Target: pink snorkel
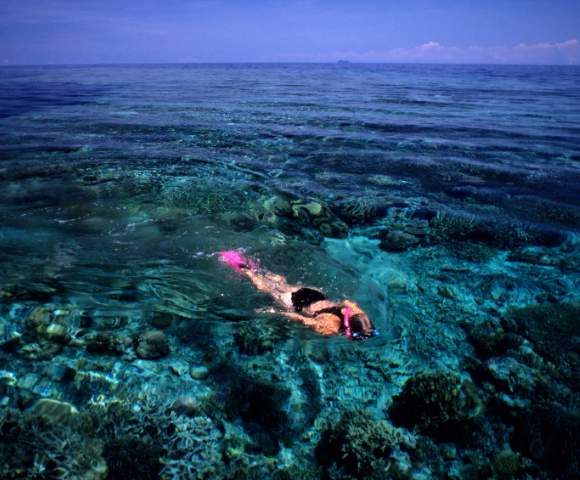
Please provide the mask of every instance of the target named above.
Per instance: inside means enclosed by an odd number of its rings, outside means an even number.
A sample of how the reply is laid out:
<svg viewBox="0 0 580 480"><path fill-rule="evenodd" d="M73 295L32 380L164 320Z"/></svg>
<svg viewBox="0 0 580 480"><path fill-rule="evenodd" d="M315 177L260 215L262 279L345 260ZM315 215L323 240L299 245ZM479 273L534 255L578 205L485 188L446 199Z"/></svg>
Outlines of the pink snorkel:
<svg viewBox="0 0 580 480"><path fill-rule="evenodd" d="M243 254L236 250L220 251L219 253L219 257L221 261L237 272L241 272L243 268L251 270L257 270L258 266L256 262L250 259L246 258Z"/></svg>
<svg viewBox="0 0 580 480"><path fill-rule="evenodd" d="M352 331L350 325L350 319L352 312L352 308L348 306L344 308L343 313L343 319L344 333L347 338L352 339Z"/></svg>

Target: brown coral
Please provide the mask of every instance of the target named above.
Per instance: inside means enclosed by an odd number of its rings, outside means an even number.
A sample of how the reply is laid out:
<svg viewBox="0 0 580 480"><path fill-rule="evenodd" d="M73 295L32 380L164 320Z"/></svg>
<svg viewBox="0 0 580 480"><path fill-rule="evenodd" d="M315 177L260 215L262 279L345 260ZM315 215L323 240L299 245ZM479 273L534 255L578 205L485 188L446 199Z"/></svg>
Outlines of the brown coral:
<svg viewBox="0 0 580 480"><path fill-rule="evenodd" d="M469 429L470 421L478 415L481 409L481 402L472 383L467 381L462 381L457 375L442 373L427 373L417 375L406 382L401 393L395 397L392 405L389 410L390 417L395 425L411 428L416 427L420 432L442 440L456 439Z"/></svg>

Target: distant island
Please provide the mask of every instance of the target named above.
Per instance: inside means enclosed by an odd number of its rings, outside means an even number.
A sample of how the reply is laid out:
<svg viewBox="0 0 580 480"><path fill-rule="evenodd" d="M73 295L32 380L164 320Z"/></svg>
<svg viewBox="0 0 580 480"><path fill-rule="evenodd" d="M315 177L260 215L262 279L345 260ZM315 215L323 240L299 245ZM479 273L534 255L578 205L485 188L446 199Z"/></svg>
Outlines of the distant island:
<svg viewBox="0 0 580 480"><path fill-rule="evenodd" d="M345 64L350 64L351 62L347 60L341 59L342 60L338 60L337 63L338 64L344 65Z"/></svg>

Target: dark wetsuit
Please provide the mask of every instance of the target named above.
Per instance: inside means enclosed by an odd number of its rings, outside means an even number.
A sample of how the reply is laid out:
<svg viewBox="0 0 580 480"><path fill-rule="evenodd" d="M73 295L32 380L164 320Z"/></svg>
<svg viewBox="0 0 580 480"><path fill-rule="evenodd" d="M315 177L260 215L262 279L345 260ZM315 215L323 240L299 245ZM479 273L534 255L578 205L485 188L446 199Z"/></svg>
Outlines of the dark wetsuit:
<svg viewBox="0 0 580 480"><path fill-rule="evenodd" d="M326 300L327 298L324 294L317 290L305 287L303 287L292 293L291 299L296 312L301 312L302 310L319 301ZM338 306L329 307L321 309L314 312L313 316L316 317L320 314L327 313L333 314L340 319L341 331L344 329L344 316L342 312L342 308Z"/></svg>
<svg viewBox="0 0 580 480"><path fill-rule="evenodd" d="M300 312L314 303L327 299L327 297L319 291L311 288L304 287L292 293L291 298L295 311ZM342 308L338 306L329 307L321 309L314 312L314 316L324 313L329 313L335 315L340 318L342 324L344 320L344 316L342 312Z"/></svg>
<svg viewBox="0 0 580 480"><path fill-rule="evenodd" d="M317 290L305 287L303 287L296 291L291 294L291 300L293 305L296 312L299 312L303 310L303 308L310 306L310 305L319 301L325 300L328 298L323 294Z"/></svg>

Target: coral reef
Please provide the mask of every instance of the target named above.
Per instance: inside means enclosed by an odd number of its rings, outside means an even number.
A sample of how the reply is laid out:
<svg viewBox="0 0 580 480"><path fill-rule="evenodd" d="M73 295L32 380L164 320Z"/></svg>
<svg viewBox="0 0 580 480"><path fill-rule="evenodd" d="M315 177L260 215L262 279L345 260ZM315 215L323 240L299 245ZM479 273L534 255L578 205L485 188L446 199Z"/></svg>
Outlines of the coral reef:
<svg viewBox="0 0 580 480"><path fill-rule="evenodd" d="M158 359L168 355L170 352L170 346L166 335L161 330L151 330L139 335L135 340L136 345L135 352L139 358L148 359Z"/></svg>
<svg viewBox="0 0 580 480"><path fill-rule="evenodd" d="M497 475L500 480L505 480L513 478L517 473L520 467L520 456L509 449L505 449L496 455L493 460L494 468Z"/></svg>
<svg viewBox="0 0 580 480"><path fill-rule="evenodd" d="M366 194L352 198L347 198L334 203L333 210L337 212L338 216L350 225L370 224L385 214L385 209L379 199L371 192L366 192Z"/></svg>
<svg viewBox="0 0 580 480"><path fill-rule="evenodd" d="M130 478L134 479L151 480L157 480L162 467L161 459L164 447L149 436L141 437L134 435L126 435L113 439L106 443L103 449L102 455L107 464L109 473L107 477L108 480L122 480Z"/></svg>
<svg viewBox="0 0 580 480"><path fill-rule="evenodd" d="M579 369L580 271L578 141L572 136L578 93L560 69L503 69L462 67L454 73L444 68L315 67L295 81L301 67L212 66L208 67L42 68L4 71L0 79L5 91L26 94L3 113L0 191L0 478L41 480L172 479L259 480L266 479L537 480L580 478ZM218 261L216 252L239 248L293 285L319 287L331 300L353 299L367 312L381 335L358 343L342 336L324 337L288 318L255 313L274 300ZM507 70L524 90L505 87Z"/></svg>
<svg viewBox="0 0 580 480"><path fill-rule="evenodd" d="M234 335L234 342L241 354L250 355L259 355L273 350L273 343L274 333L272 328L257 322L245 322L238 327Z"/></svg>
<svg viewBox="0 0 580 480"><path fill-rule="evenodd" d="M506 353L508 350L518 348L522 342L522 338L514 333L510 332L506 332L504 328L497 322L486 321L480 324L473 325L469 324L463 324L468 333L468 339L474 347L476 354L480 359L485 360Z"/></svg>
<svg viewBox="0 0 580 480"><path fill-rule="evenodd" d="M102 455L102 440L88 436L91 434L83 429L80 416L69 422L61 422L53 417L53 421L45 422L45 415L37 415L35 410L21 412L11 408L1 407L0 413L0 478L9 480L23 478L37 478L103 480L107 477L108 467Z"/></svg>
<svg viewBox="0 0 580 480"><path fill-rule="evenodd" d="M241 205L248 199L230 179L203 175L178 177L163 185L160 192L160 196L165 206L184 210L191 215L213 215L230 211L238 211Z"/></svg>
<svg viewBox="0 0 580 480"><path fill-rule="evenodd" d="M451 241L446 244L447 249L450 253L452 255L460 260L464 260L478 264L486 263L490 261L497 253L495 249L485 244L481 243L467 241L463 242L459 241Z"/></svg>
<svg viewBox="0 0 580 480"><path fill-rule="evenodd" d="M477 359L471 359L467 368L476 380L490 393L488 417L510 425L510 449L498 453L493 462L498 478L511 478L518 472L527 471L530 476L541 478L573 478L578 475L579 467L575 453L579 445L577 376L578 362L574 337L578 323L578 303L546 303L508 308L503 318L468 327L468 338L475 348Z"/></svg>
<svg viewBox="0 0 580 480"><path fill-rule="evenodd" d="M31 415L37 416L47 424L60 425L70 423L78 413L78 410L70 403L48 398L40 398L30 409Z"/></svg>
<svg viewBox="0 0 580 480"><path fill-rule="evenodd" d="M316 449L316 455L318 460L327 472L337 469L339 470L333 474L333 478L385 478L393 460L392 455L397 448L410 449L402 433L383 420L375 418L371 413L365 410L355 412L349 411L344 413L337 424L323 432ZM347 476L336 477L341 473Z"/></svg>
<svg viewBox="0 0 580 480"><path fill-rule="evenodd" d="M491 247L505 250L524 247L530 245L537 245L547 247L556 247L561 245L566 241L567 237L565 233L514 223L488 220L470 216L439 213L430 223L434 237L438 242L449 241L467 241L486 244Z"/></svg>
<svg viewBox="0 0 580 480"><path fill-rule="evenodd" d="M580 303L548 303L510 309L507 315L508 327L512 321L512 327L519 333L532 341L537 352L551 361L560 365L564 362L572 362L571 368L574 369L573 365L579 366L578 358L575 352L578 346L576 336L580 328Z"/></svg>
<svg viewBox="0 0 580 480"><path fill-rule="evenodd" d="M190 418L181 416L177 417L173 412L167 421L173 426L173 431L167 434L164 444L167 453L160 460L163 466L160 472L160 479L177 479L186 478L194 480L207 480L221 478L224 472L220 445L221 433L216 427L210 418L202 416Z"/></svg>
<svg viewBox="0 0 580 480"><path fill-rule="evenodd" d="M122 339L109 332L95 332L97 333L92 333L84 337L84 343L87 352L95 354L102 354L109 353L107 354L122 355L125 351L125 345Z"/></svg>
<svg viewBox="0 0 580 480"><path fill-rule="evenodd" d="M50 417L45 408L36 407L21 412L12 408L1 408L0 413L0 477L8 479L23 478L52 478L92 480L130 478L181 478L204 479L222 478L224 472L220 442L222 434L209 417L203 416L188 417L165 409L158 410L154 405L142 404L140 410L131 410L119 402L95 404L65 419L62 414L54 415L54 408L49 409ZM59 403L44 398L42 402Z"/></svg>
<svg viewBox="0 0 580 480"><path fill-rule="evenodd" d="M348 231L348 225L338 217L328 205L318 199L303 199L279 195L271 197L266 197L255 203L250 209L253 216L260 222L265 223L280 230L284 234L295 236L297 235L307 239L316 238L311 235L312 230L325 237L334 238L344 238Z"/></svg>
<svg viewBox="0 0 580 480"><path fill-rule="evenodd" d="M385 231L380 237L380 248L385 251L390 252L402 252L419 244L419 239L415 236L406 232L396 231Z"/></svg>
<svg viewBox="0 0 580 480"><path fill-rule="evenodd" d="M533 459L560 478L577 478L580 473L580 462L578 458L578 452L580 448L580 417L577 411L571 411L558 405L544 403L533 407L517 418L516 425L512 440L514 447L528 457Z"/></svg>
<svg viewBox="0 0 580 480"><path fill-rule="evenodd" d="M455 375L443 373L424 373L411 378L405 384L401 393L393 398L393 403L387 412L395 425L411 428L416 427L420 432L441 440L459 440L470 432L474 425L472 420L481 413L482 403L472 383L468 381L464 381Z"/></svg>
<svg viewBox="0 0 580 480"><path fill-rule="evenodd" d="M239 372L230 382L225 400L226 411L231 420L237 417L242 421L246 429L255 441L258 449L266 454L276 454L284 442L288 442L292 435L289 415L285 407L292 392L280 381L267 381L249 373Z"/></svg>

